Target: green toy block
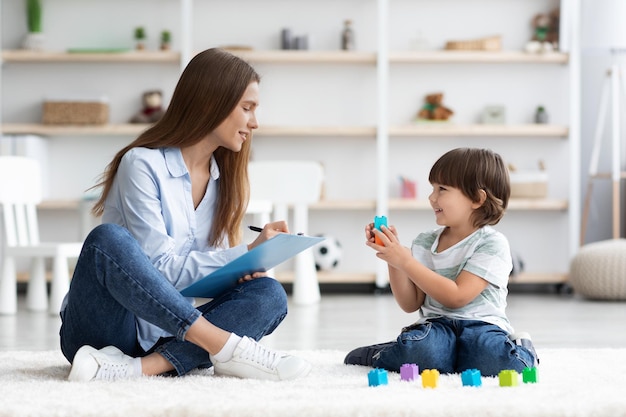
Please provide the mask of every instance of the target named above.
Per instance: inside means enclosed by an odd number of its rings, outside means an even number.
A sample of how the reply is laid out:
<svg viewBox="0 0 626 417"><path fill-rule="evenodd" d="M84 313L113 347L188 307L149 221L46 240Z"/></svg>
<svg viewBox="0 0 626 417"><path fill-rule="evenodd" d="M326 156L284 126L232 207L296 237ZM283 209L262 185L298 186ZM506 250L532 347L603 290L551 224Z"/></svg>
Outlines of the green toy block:
<svg viewBox="0 0 626 417"><path fill-rule="evenodd" d="M527 367L522 371L523 381L525 383L537 383L537 370L536 366L531 368Z"/></svg>

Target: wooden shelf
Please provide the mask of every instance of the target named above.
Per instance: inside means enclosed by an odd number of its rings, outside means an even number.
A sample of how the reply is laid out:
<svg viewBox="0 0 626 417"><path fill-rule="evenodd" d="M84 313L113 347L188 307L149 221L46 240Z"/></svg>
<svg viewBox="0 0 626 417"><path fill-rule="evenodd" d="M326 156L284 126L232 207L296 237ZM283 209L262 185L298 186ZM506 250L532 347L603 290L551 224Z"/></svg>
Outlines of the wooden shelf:
<svg viewBox="0 0 626 417"><path fill-rule="evenodd" d="M321 283L343 283L347 284L364 283L375 283L375 273L361 272L318 272L318 281ZM510 278L510 283L515 284L559 284L567 282L569 276L564 273L545 273L523 272L516 276ZM275 278L282 283L293 283L294 275L293 271L278 271Z"/></svg>
<svg viewBox="0 0 626 417"><path fill-rule="evenodd" d="M295 136L300 137L312 136L333 137L369 137L373 138L376 134L376 128L372 126L307 126L262 126L253 135L258 136L289 137Z"/></svg>
<svg viewBox="0 0 626 417"><path fill-rule="evenodd" d="M568 134L568 128L564 126L531 124L527 125L457 125L450 123L429 123L390 127L389 132L390 136L399 138L459 137L505 137L566 138ZM4 123L2 127L3 134L33 134L45 136L83 136L87 135L116 136L136 136L150 126L146 124L115 124L79 126L75 125L47 125L35 123ZM373 138L376 134L376 128L372 126L263 126L254 135L269 137L366 137Z"/></svg>
<svg viewBox="0 0 626 417"><path fill-rule="evenodd" d="M2 124L2 133L7 134L32 134L44 136L84 136L88 135L95 136L137 136L151 125L145 124L116 124L94 125L51 125L32 123L15 124L9 123Z"/></svg>
<svg viewBox="0 0 626 417"><path fill-rule="evenodd" d="M301 63L312 64L316 63L343 64L362 64L375 65L377 61L377 55L373 52L345 51L322 51L290 50L252 50L248 51L244 50L230 50L226 48L229 51L254 64L262 63L279 64L296 64Z"/></svg>
<svg viewBox="0 0 626 417"><path fill-rule="evenodd" d="M375 273L361 272L317 272L318 283L322 283L375 283ZM278 271L275 278L282 283L293 283L294 277L293 271Z"/></svg>
<svg viewBox="0 0 626 417"><path fill-rule="evenodd" d="M567 64L569 60L569 54L556 52L541 54L532 54L521 51L456 51L434 50L432 51L398 51L389 53L389 62L394 64L479 63L492 63ZM44 63L49 62L147 62L180 63L180 53L173 51L139 51L76 53L55 51L3 50L1 59L5 62L25 63L32 62ZM377 53L361 51L327 51L243 50L225 48L231 52L253 63L290 64L304 63L309 64L319 63L340 64L358 64L375 65L377 61Z"/></svg>
<svg viewBox="0 0 626 417"><path fill-rule="evenodd" d="M39 51L41 52L26 50L4 50L2 53L2 61L10 63L49 63L72 62L76 63L85 62L96 62L103 63L107 62L118 63L124 62L165 63L171 63L176 64L180 63L180 53L172 51L137 51L97 53L70 53L62 51Z"/></svg>
<svg viewBox="0 0 626 417"><path fill-rule="evenodd" d="M515 64L519 63L538 64L567 64L569 60L569 54L556 52L540 54L533 54L520 51L459 51L439 50L437 51L421 51L389 52L389 60L391 63L404 64L425 64L484 63L504 64L509 63Z"/></svg>
<svg viewBox="0 0 626 417"><path fill-rule="evenodd" d="M518 211L562 211L567 210L568 204L566 200L552 199L511 199L509 202L509 210ZM373 200L322 200L309 206L310 210L315 211L341 211L364 210L376 210L376 202ZM429 202L425 200L407 199L389 199L389 210L432 210ZM77 199L68 199L66 200L45 200L38 205L38 208L44 210L75 210L79 209L83 200Z"/></svg>
<svg viewBox="0 0 626 417"><path fill-rule="evenodd" d="M537 124L517 125L491 125L487 124L465 125L458 125L448 122L428 122L422 123L418 122L411 125L391 127L389 131L390 136L399 137L431 137L435 136L439 137L450 136L473 137L555 137L566 138L570 130L565 126Z"/></svg>
<svg viewBox="0 0 626 417"><path fill-rule="evenodd" d="M509 282L512 284L558 284L567 282L568 278L568 273L533 273L523 272L518 275L510 278Z"/></svg>

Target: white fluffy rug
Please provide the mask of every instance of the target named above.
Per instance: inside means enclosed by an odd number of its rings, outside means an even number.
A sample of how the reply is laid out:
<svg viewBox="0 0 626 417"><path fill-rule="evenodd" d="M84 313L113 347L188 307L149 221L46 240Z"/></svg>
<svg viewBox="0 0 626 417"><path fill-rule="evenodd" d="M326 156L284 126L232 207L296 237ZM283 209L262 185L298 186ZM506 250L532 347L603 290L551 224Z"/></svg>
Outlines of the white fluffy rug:
<svg viewBox="0 0 626 417"><path fill-rule="evenodd" d="M438 388L423 388L420 380L409 382L401 381L399 374L389 373L389 385L368 387L368 368L342 365L344 351L304 351L292 352L308 359L315 367L307 378L289 382L265 382L212 376L208 371L180 378L148 377L132 381L73 383L66 380L70 367L59 351L41 352L0 352L0 416L133 416L261 416L265 417L350 416L499 416L626 416L626 349L548 349L539 351L541 362L537 384L524 384L514 387L500 387L497 378L484 378L482 387L463 387L459 375L441 375Z"/></svg>

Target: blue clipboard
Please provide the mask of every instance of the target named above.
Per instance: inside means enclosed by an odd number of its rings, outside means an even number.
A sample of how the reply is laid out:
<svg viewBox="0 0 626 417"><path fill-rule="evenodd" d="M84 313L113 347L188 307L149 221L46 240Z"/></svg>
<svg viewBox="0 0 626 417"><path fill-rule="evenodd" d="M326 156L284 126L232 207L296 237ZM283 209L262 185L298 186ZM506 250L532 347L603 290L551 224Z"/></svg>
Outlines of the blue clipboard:
<svg viewBox="0 0 626 417"><path fill-rule="evenodd" d="M286 261L299 253L324 240L326 237L316 237L288 234L280 234L266 241L186 288L181 291L182 296L191 297L213 298L220 295L227 290L236 286L239 279L245 275L262 271L266 271Z"/></svg>

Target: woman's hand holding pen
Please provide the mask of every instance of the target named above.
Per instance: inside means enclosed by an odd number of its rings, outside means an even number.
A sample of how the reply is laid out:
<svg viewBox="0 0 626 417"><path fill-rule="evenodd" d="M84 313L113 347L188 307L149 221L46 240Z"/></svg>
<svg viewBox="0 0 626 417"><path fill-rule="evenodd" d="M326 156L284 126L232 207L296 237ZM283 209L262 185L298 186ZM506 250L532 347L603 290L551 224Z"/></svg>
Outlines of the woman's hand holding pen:
<svg viewBox="0 0 626 417"><path fill-rule="evenodd" d="M259 231L259 235L253 242L248 245L248 250L250 250L262 243L277 235L281 233L289 233L288 225L286 221L277 221L266 224L260 231L256 228L251 230Z"/></svg>

